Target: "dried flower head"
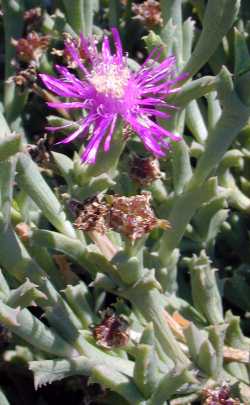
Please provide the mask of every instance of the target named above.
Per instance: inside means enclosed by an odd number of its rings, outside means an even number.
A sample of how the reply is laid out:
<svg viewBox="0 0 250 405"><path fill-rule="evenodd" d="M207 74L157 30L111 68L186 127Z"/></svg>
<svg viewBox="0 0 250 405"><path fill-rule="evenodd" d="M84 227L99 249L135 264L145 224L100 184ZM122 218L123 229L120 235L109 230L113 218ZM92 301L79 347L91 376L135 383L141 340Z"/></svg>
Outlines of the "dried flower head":
<svg viewBox="0 0 250 405"><path fill-rule="evenodd" d="M107 204L98 197L97 196L87 199L82 203L73 200L70 204L71 209L76 216L76 219L73 225L78 229L85 231L92 231L94 230L102 234L106 232L108 228L107 220L109 213L109 208Z"/></svg>
<svg viewBox="0 0 250 405"><path fill-rule="evenodd" d="M161 177L161 173L159 163L159 161L152 156L150 157L143 158L136 156L134 156L130 163L130 177L141 186L147 186L151 184L152 182Z"/></svg>
<svg viewBox="0 0 250 405"><path fill-rule="evenodd" d="M228 384L223 384L223 385L214 389L205 389L202 391L202 395L203 399L202 405L240 405L240 403L239 399L233 399L230 395L230 388Z"/></svg>
<svg viewBox="0 0 250 405"><path fill-rule="evenodd" d="M50 41L49 36L45 35L46 36L41 36L35 32L32 32L28 34L26 38L21 38L17 40L12 39L12 43L15 47L18 60L27 64L32 64L36 65L43 54L47 49Z"/></svg>
<svg viewBox="0 0 250 405"><path fill-rule="evenodd" d="M113 196L110 212L110 226L116 231L121 233L133 241L152 231L153 229L158 228L168 229L170 226L169 221L156 218L150 205L151 193L145 192L140 195L130 197L118 196Z"/></svg>
<svg viewBox="0 0 250 405"><path fill-rule="evenodd" d="M177 83L188 75L176 76L175 63L175 57L169 57L159 63L152 63L158 61L162 53L162 49L154 49L138 71L134 73L129 69L127 57L123 56L122 44L117 29L112 30L116 50L115 55L111 53L109 41L105 35L100 53L98 51L95 43L87 40L81 35L81 45L84 53L88 55L89 59L87 68L83 63L78 49L73 42L65 43L66 49L81 72L81 79L62 66L55 66L61 78L57 78L44 74L39 75L48 89L59 96L72 99L72 101L60 102L48 102L49 107L67 109L83 109L87 111L87 115L83 116L77 121L79 127L61 142L66 144L81 136L90 134L90 138L82 156L83 161L90 164L95 163L97 152L102 143L105 152L109 152L112 137L119 120L123 121L125 125L129 124L133 131L138 134L147 149L151 151L157 157L165 157L165 150L170 147L170 140L177 141L181 139L180 135L174 134L162 127L156 122L157 118L166 119L171 116L164 110L174 108L165 101L168 96L179 91L176 87ZM48 129L54 131L62 129L62 126ZM150 60L155 54L155 61Z"/></svg>
<svg viewBox="0 0 250 405"><path fill-rule="evenodd" d="M132 4L132 11L137 15L133 18L140 20L148 29L152 29L158 26L162 26L163 24L163 20L161 15L161 11L160 4L158 1L154 0L147 0L140 4Z"/></svg>
<svg viewBox="0 0 250 405"><path fill-rule="evenodd" d="M129 338L129 331L128 327L129 327L128 323L123 316L119 316L108 310L105 314L103 319L101 323L93 328L93 335L98 345L107 348L113 348L125 346L128 344Z"/></svg>

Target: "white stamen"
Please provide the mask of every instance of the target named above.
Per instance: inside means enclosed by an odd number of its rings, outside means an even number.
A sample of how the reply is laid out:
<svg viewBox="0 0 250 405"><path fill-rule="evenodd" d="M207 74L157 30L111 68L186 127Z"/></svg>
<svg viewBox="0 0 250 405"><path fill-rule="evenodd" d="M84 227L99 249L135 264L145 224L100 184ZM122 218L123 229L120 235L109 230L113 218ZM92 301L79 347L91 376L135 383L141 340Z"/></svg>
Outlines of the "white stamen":
<svg viewBox="0 0 250 405"><path fill-rule="evenodd" d="M130 76L130 72L128 68L119 66L115 64L101 64L94 70L93 70L89 79L90 81L98 92L114 98L123 98L127 84Z"/></svg>

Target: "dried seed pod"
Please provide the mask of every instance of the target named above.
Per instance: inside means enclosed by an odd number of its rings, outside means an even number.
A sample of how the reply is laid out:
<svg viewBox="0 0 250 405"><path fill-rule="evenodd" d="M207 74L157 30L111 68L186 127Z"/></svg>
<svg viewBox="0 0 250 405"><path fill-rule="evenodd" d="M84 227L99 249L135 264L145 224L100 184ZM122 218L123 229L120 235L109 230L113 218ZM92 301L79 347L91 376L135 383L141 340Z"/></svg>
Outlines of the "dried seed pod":
<svg viewBox="0 0 250 405"><path fill-rule="evenodd" d="M112 200L110 212L110 226L116 231L120 232L133 241L143 236L156 228L160 228L167 229L171 227L167 220L163 220L156 218L150 204L151 195L149 192L145 192L140 195L132 196L133 197L116 196L112 197Z"/></svg>
<svg viewBox="0 0 250 405"><path fill-rule="evenodd" d="M128 325L129 327L127 320L123 316L119 316L113 313L113 311L107 310L101 323L93 328L93 335L97 343L101 346L108 348L112 348L126 346L129 340L129 334Z"/></svg>
<svg viewBox="0 0 250 405"><path fill-rule="evenodd" d="M161 15L161 11L160 4L158 1L154 0L147 0L140 4L132 4L132 11L137 15L133 18L140 20L144 26L145 25L148 29L156 28L155 27L163 26L163 20Z"/></svg>
<svg viewBox="0 0 250 405"><path fill-rule="evenodd" d="M72 211L76 215L76 219L74 225L76 228L85 231L92 231L94 230L102 234L106 232L108 228L108 222L109 208L107 204L98 197L96 196L87 199L82 203L74 200L70 202L70 207Z"/></svg>
<svg viewBox="0 0 250 405"><path fill-rule="evenodd" d="M155 158L153 156L149 157L143 158L136 156L131 160L130 165L130 177L141 186L147 186L151 184L152 182L161 177L161 173L159 163L159 161Z"/></svg>

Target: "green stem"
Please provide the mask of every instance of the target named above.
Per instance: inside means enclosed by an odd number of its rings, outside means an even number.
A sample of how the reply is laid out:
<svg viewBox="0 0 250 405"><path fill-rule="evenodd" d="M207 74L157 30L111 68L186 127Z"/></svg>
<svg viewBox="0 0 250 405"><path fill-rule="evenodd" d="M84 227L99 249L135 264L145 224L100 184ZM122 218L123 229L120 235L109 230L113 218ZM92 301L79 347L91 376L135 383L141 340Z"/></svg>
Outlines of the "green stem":
<svg viewBox="0 0 250 405"><path fill-rule="evenodd" d="M110 0L109 3L109 26L110 28L114 27L118 27L119 25L119 17L120 5L118 1L116 0Z"/></svg>
<svg viewBox="0 0 250 405"><path fill-rule="evenodd" d="M171 255L174 249L177 248L180 241L185 231L187 225L194 214L201 204L207 201L211 198L216 194L216 180L212 178L202 186L196 188L191 191L186 191L178 197L170 213L169 218L172 228L167 232L163 236L160 242L160 247L159 254L162 264L166 263Z"/></svg>
<svg viewBox="0 0 250 405"><path fill-rule="evenodd" d="M86 37L92 34L93 16L93 12L94 0L62 0L66 11L66 15L69 23L73 29L77 34L83 33Z"/></svg>
<svg viewBox="0 0 250 405"><path fill-rule="evenodd" d="M205 181L212 171L218 164L237 135L247 122L250 113L250 109L243 104L238 97L238 96L234 89L230 75L225 68L223 69L220 75L221 79L218 87L219 95L222 101L223 107L223 111L221 116L214 128L211 131L208 137L207 143L205 151L199 160L196 170L188 186L188 189L197 188Z"/></svg>
<svg viewBox="0 0 250 405"><path fill-rule="evenodd" d="M161 303L161 299L160 292L155 289L151 290L142 290L141 286L137 285L139 286L133 290L128 291L128 297L132 302L139 310L148 322L152 322L154 325L155 335L165 353L177 364L187 366L189 363L189 361L185 354L182 351L179 345L171 331L164 316L164 309Z"/></svg>
<svg viewBox="0 0 250 405"><path fill-rule="evenodd" d="M4 393L1 387L0 389L0 401L1 405L10 405L10 403Z"/></svg>
<svg viewBox="0 0 250 405"><path fill-rule="evenodd" d="M181 67L183 63L183 44L182 21L182 0L161 0L160 2L161 6L161 10L164 24L165 26L171 19L176 28L174 42L174 48L177 59L177 63L178 67Z"/></svg>
<svg viewBox="0 0 250 405"><path fill-rule="evenodd" d="M17 180L21 189L25 191L30 196L50 222L62 233L72 238L76 237L75 232L71 224L67 219L62 207L55 195L42 176L37 165L32 160L28 154L20 153L17 165L17 173L18 171Z"/></svg>
<svg viewBox="0 0 250 405"><path fill-rule="evenodd" d="M15 49L13 45L12 47L11 40L13 38L17 39L21 36L23 27L23 1L21 0L18 1L14 0L2 0L2 4L4 16L4 26L5 48L5 80L15 73L15 69L11 62L15 55ZM14 82L6 82L4 88L4 100L5 114L9 121L14 121L15 117L13 116L13 112L20 103L19 96L18 98L16 94L16 90ZM17 110L20 112L20 109Z"/></svg>
<svg viewBox="0 0 250 405"><path fill-rule="evenodd" d="M183 69L184 72L188 72L192 76L198 72L201 67L205 64L214 53L221 42L222 38L230 29L238 13L240 5L240 0L221 0L219 3L218 0L210 0L207 5L203 22L203 29L197 44L191 57Z"/></svg>
<svg viewBox="0 0 250 405"><path fill-rule="evenodd" d="M209 76L205 76L201 78L188 83L184 84L180 90L176 95L171 97L171 101L173 104L183 108L191 101L202 97L208 93L216 90L218 82L218 77Z"/></svg>

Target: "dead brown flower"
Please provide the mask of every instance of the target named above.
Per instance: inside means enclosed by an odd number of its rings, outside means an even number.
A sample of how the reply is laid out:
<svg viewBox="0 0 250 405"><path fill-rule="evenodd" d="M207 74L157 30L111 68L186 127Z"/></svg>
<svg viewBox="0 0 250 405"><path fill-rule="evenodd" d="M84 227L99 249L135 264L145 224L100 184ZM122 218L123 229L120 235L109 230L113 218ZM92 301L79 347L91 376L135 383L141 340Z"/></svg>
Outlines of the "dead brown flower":
<svg viewBox="0 0 250 405"><path fill-rule="evenodd" d="M152 157L143 158L136 156L131 160L130 165L130 177L141 186L147 186L151 184L152 182L161 177L161 173L160 169L159 162L156 158Z"/></svg>
<svg viewBox="0 0 250 405"><path fill-rule="evenodd" d="M158 1L154 0L147 0L140 4L132 4L132 10L135 14L136 15L134 18L141 21L148 29L151 29L163 25L163 20L161 14L160 4Z"/></svg>
<svg viewBox="0 0 250 405"><path fill-rule="evenodd" d="M83 203L76 201L71 201L70 206L73 212L76 216L76 219L73 225L78 229L85 231L96 231L102 234L106 232L108 228L108 223L107 219L109 214L109 208L106 202L102 201L99 197L96 196L91 198L86 199Z"/></svg>
<svg viewBox="0 0 250 405"><path fill-rule="evenodd" d="M170 226L169 221L156 218L150 205L151 193L145 192L140 195L130 197L118 196L113 196L112 199L110 213L110 226L116 231L121 233L133 241L142 237L156 228L168 229Z"/></svg>
<svg viewBox="0 0 250 405"><path fill-rule="evenodd" d="M75 228L85 231L96 231L101 234L105 234L109 228L124 235L133 241L143 236L156 228L168 229L171 226L167 220L156 218L150 204L151 195L149 192L145 192L140 195L130 197L120 196L106 196L106 201L96 196L88 199L82 203L77 201L71 201L70 206L73 213L76 217L74 224Z"/></svg>
<svg viewBox="0 0 250 405"><path fill-rule="evenodd" d="M46 36L41 36L37 33L33 31L28 34L27 37L18 39L19 40L12 39L12 45L15 46L16 50L17 57L19 61L27 64L31 64L31 63L36 65L41 57L46 51L48 47L50 41L49 36L45 35Z"/></svg>
<svg viewBox="0 0 250 405"><path fill-rule="evenodd" d="M105 314L104 318L101 323L93 328L93 335L98 345L107 348L113 348L125 346L127 345L129 340L129 336L128 323L123 316L119 316L108 310Z"/></svg>

